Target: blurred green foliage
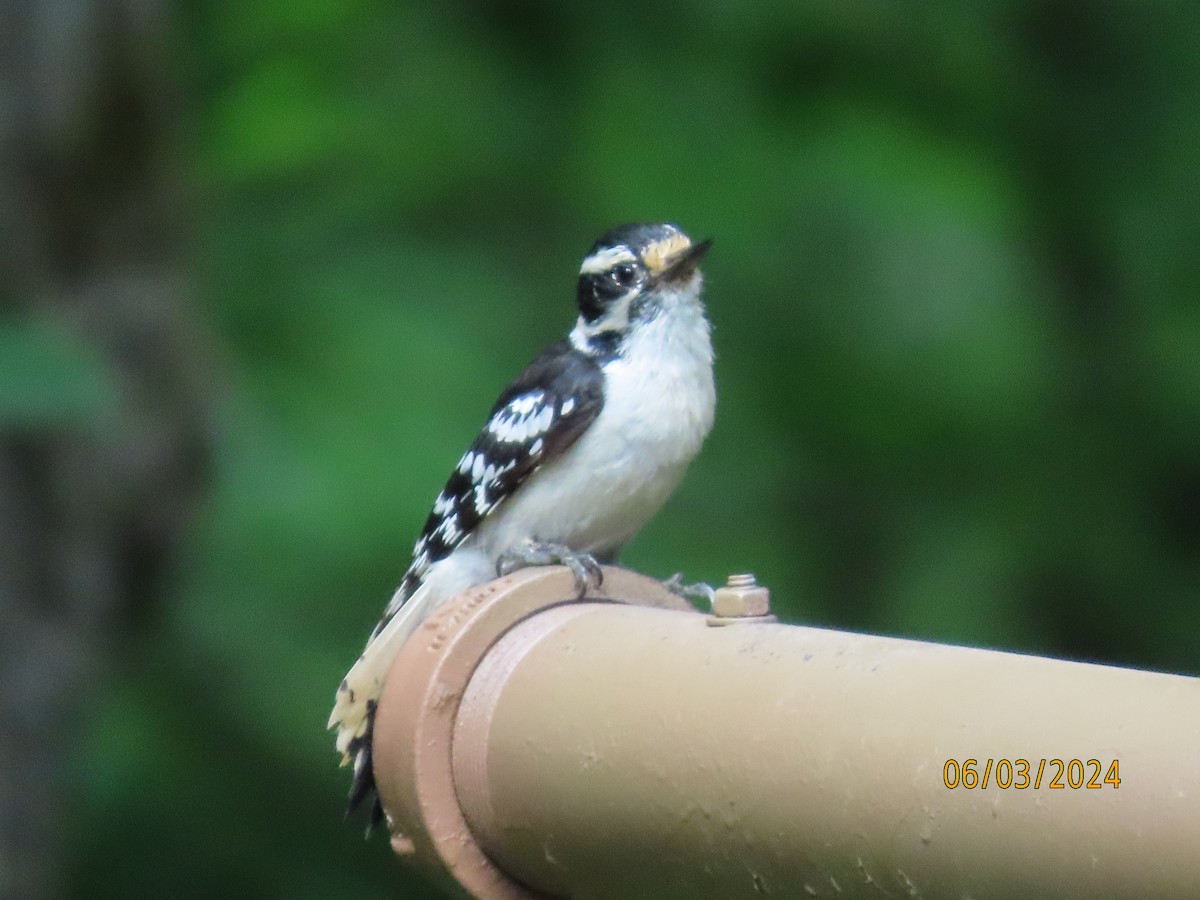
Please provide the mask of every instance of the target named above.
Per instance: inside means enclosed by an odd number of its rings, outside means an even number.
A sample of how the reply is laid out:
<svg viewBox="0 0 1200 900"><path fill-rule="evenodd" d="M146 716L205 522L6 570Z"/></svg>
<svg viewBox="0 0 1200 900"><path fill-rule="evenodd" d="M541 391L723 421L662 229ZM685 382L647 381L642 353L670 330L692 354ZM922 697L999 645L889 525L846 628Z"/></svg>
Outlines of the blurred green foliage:
<svg viewBox="0 0 1200 900"><path fill-rule="evenodd" d="M30 427L79 426L113 417L116 413L117 388L100 355L77 335L43 321L0 321L0 383L5 387L0 393L0 428L18 430Z"/></svg>
<svg viewBox="0 0 1200 900"><path fill-rule="evenodd" d="M1200 350L1199 259L1200 13L1193 4L1117 2L837 3L434 3L211 0L182 9L176 54L189 89L178 153L190 178L205 316L225 371L213 380L224 410L216 482L161 617L125 643L78 752L82 794L73 880L79 897L429 897L423 883L340 819L347 779L323 730L334 689L397 581L432 498L507 378L571 324L574 270L596 234L624 220L671 220L716 244L705 268L718 357L718 424L681 490L623 559L644 572L719 581L732 571L756 571L785 619L1191 672L1200 671Z"/></svg>

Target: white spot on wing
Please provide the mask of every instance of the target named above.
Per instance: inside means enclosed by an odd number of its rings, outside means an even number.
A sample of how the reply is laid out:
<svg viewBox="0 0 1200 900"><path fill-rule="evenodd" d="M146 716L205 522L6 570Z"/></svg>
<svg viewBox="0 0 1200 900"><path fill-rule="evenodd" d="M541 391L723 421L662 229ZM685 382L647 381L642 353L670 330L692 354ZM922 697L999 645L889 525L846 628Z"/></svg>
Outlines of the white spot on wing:
<svg viewBox="0 0 1200 900"><path fill-rule="evenodd" d="M511 440L511 436L514 431L514 421L502 415L498 415L489 423L488 430L498 441L505 442Z"/></svg>
<svg viewBox="0 0 1200 900"><path fill-rule="evenodd" d="M538 391L520 397L512 401L488 422L487 431L497 440L505 443L526 441L532 436L547 429L553 420L553 407L545 404L546 398L544 392Z"/></svg>
<svg viewBox="0 0 1200 900"><path fill-rule="evenodd" d="M554 419L554 409L550 406L544 406L533 420L529 432L530 435L537 434L543 434L548 431Z"/></svg>
<svg viewBox="0 0 1200 900"><path fill-rule="evenodd" d="M562 403L560 411L563 416L569 415L576 406L574 398L567 397Z"/></svg>
<svg viewBox="0 0 1200 900"><path fill-rule="evenodd" d="M527 394L513 401L509 404L509 408L515 413L522 416L527 414L535 409L537 405L541 403L544 398L544 392L539 392Z"/></svg>
<svg viewBox="0 0 1200 900"><path fill-rule="evenodd" d="M436 531L442 535L445 543L449 544L454 543L461 534L461 530L459 526L457 513L455 513L440 522Z"/></svg>

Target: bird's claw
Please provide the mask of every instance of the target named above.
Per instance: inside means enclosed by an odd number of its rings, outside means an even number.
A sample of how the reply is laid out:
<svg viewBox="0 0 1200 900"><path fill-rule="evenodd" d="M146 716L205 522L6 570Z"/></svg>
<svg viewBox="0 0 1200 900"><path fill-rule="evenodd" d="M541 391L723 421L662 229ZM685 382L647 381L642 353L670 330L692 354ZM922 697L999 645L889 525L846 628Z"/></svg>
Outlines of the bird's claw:
<svg viewBox="0 0 1200 900"><path fill-rule="evenodd" d="M603 572L600 565L591 554L585 554L566 555L559 561L570 568L576 580L577 594L577 599L582 599L586 594L590 577L594 578L597 589L603 584Z"/></svg>
<svg viewBox="0 0 1200 900"><path fill-rule="evenodd" d="M570 569L575 579L578 599L582 599L587 591L589 580L594 579L597 589L603 584L603 571L601 565L591 553L577 552L563 544L527 542L514 546L500 555L497 562L497 574L503 576L523 568L536 566L563 565Z"/></svg>

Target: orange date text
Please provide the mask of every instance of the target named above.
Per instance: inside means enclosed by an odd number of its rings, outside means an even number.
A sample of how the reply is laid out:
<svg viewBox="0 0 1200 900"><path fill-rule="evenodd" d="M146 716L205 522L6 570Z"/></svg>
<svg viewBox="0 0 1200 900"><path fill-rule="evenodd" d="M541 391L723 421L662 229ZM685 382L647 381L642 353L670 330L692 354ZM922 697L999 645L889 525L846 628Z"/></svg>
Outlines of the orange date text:
<svg viewBox="0 0 1200 900"><path fill-rule="evenodd" d="M1098 759L1058 758L1024 759L990 758L984 759L968 758L960 760L948 758L943 767L943 783L947 789L981 790L991 788L1022 790L1047 788L1053 790L1100 790L1106 788L1116 789L1120 787L1119 760L1114 759L1106 763Z"/></svg>

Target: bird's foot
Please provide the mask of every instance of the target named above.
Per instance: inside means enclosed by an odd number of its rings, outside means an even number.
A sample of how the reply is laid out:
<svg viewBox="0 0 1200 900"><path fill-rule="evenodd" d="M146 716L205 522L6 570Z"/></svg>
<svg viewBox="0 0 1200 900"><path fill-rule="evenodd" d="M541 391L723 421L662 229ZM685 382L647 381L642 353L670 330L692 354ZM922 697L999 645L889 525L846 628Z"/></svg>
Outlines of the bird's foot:
<svg viewBox="0 0 1200 900"><path fill-rule="evenodd" d="M705 600L711 609L714 592L714 588L706 583L700 582L684 585L682 573L677 573L662 582L665 588L674 594L688 600Z"/></svg>
<svg viewBox="0 0 1200 900"><path fill-rule="evenodd" d="M561 543L523 542L503 552L497 560L497 574L502 576L523 568L538 566L565 565L574 574L579 600L586 594L589 579L594 578L597 589L603 583L603 570L593 554L575 551Z"/></svg>

